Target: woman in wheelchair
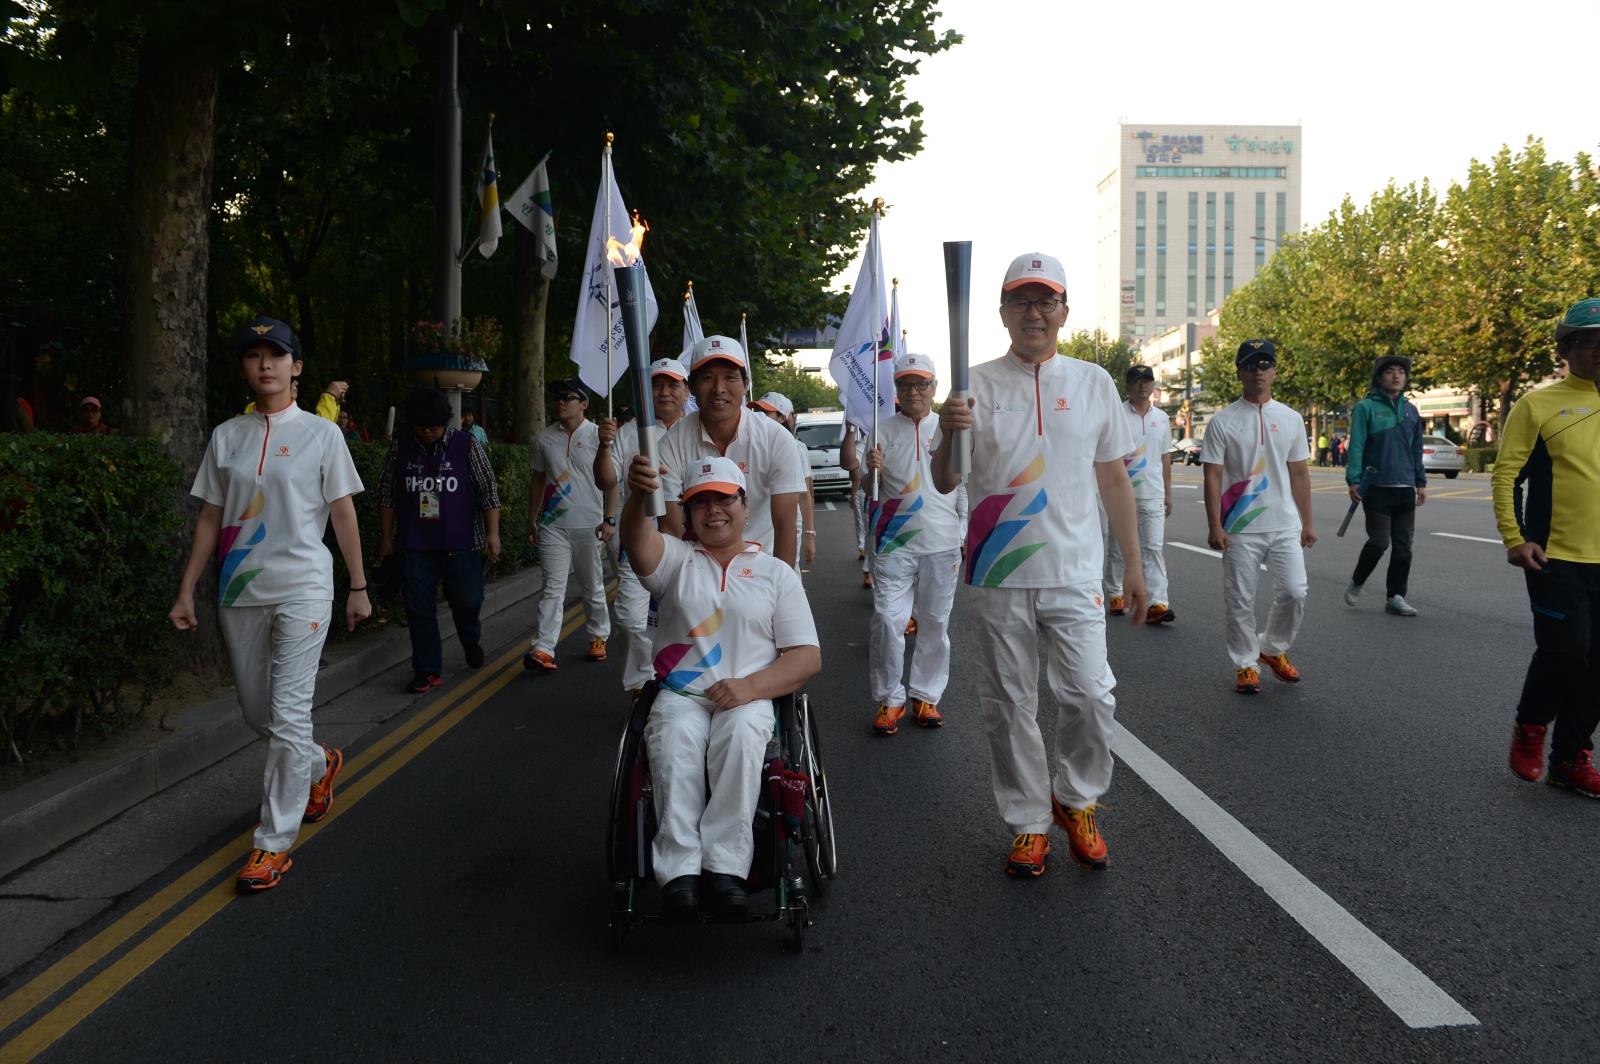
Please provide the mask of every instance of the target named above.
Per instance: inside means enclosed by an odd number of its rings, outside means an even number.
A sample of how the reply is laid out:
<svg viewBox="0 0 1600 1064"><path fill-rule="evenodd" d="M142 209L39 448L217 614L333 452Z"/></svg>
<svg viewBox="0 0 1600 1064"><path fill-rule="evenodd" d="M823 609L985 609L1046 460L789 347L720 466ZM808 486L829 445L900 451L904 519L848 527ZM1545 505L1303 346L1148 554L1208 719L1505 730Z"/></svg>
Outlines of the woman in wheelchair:
<svg viewBox="0 0 1600 1064"><path fill-rule="evenodd" d="M748 515L745 476L735 461L721 457L698 459L680 478L688 542L661 535L643 509L644 499L660 486L658 473L642 455L629 466L630 494L620 521L623 545L641 582L658 604L652 651L659 691L643 735L653 778L658 828L651 853L666 915L687 918L706 908L718 916L738 918L750 911L744 883L750 871L754 847L752 827L774 715L772 699L796 691L821 668L820 648L810 608L796 571L742 538Z"/></svg>

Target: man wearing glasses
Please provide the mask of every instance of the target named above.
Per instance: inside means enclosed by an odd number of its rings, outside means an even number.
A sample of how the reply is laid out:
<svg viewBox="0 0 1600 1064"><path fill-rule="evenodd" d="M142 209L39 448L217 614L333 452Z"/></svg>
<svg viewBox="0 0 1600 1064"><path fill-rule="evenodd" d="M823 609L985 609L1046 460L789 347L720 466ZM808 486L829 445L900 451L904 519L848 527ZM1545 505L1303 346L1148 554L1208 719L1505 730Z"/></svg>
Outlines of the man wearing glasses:
<svg viewBox="0 0 1600 1064"><path fill-rule="evenodd" d="M1003 280L999 313L1012 341L1005 356L972 368L968 403L945 403L932 467L935 489L949 494L957 487L952 441L967 431L972 441L965 579L974 589L972 604L978 695L989 735L994 791L1001 816L1015 836L1004 870L1012 876L1031 877L1044 873L1051 821L1065 830L1072 859L1093 870L1107 867L1107 847L1095 824L1096 803L1111 785L1115 679L1108 665L1102 587L1103 546L1096 499L1100 499L1127 561L1125 591L1141 620L1147 600L1139 553L1133 493L1121 459L1134 449L1117 390L1104 368L1057 354L1056 342L1068 316L1064 271L1058 259L1031 252L1014 259ZM1054 747L1055 781L1037 719L1037 682L1041 641L1046 674L1058 708Z"/></svg>
<svg viewBox="0 0 1600 1064"><path fill-rule="evenodd" d="M532 671L554 671L557 667L553 653L560 636L569 571L576 573L587 611L588 660L605 661L610 627L602 569L601 545L615 535L619 496L615 485L603 493L594 480L593 467L599 448L598 426L584 418L589 400L579 380L557 381L551 388L556 404L556 420L534 439L531 457L533 472L529 496L528 543L539 547L543 581L538 610L538 627L530 649L523 657L523 667Z"/></svg>
<svg viewBox="0 0 1600 1064"><path fill-rule="evenodd" d="M894 735L907 712L905 645L908 623L914 614L918 621L910 669L909 704L914 723L926 729L943 726L938 705L948 681L950 654L948 624L960 563L960 528L956 492L942 493L935 488L930 459L940 439L937 422L929 416L936 384L933 364L927 356L907 353L895 359L894 374L898 413L881 421L865 442L865 468L879 476L879 498L870 520L874 610L869 636L870 683L877 706L873 729L878 735ZM841 452L841 467L854 472L860 464L853 435L849 435Z"/></svg>
<svg viewBox="0 0 1600 1064"><path fill-rule="evenodd" d="M1297 683L1301 675L1286 657L1303 619L1307 580L1303 551L1315 545L1308 464L1310 453L1300 414L1270 397L1276 374L1276 347L1269 339L1244 340L1236 352L1236 370L1243 387L1243 397L1214 415L1206 425L1201 454L1210 547L1223 553L1223 587L1226 641L1236 674L1235 691L1253 695L1260 692L1259 663L1266 663L1281 682ZM1257 633L1255 599L1259 574L1264 564L1272 576L1274 595L1265 630Z"/></svg>
<svg viewBox="0 0 1600 1064"><path fill-rule="evenodd" d="M1143 623L1156 625L1173 621L1176 613L1169 607L1167 576L1164 558L1164 522L1172 512L1171 453L1171 430L1169 416L1152 402L1155 380L1150 366L1133 365L1124 373L1128 400L1122 405L1132 436L1134 450L1123 459L1135 498L1142 565L1150 601ZM1124 559L1114 537L1107 536L1106 592L1110 614L1119 616L1128 612L1122 586Z"/></svg>

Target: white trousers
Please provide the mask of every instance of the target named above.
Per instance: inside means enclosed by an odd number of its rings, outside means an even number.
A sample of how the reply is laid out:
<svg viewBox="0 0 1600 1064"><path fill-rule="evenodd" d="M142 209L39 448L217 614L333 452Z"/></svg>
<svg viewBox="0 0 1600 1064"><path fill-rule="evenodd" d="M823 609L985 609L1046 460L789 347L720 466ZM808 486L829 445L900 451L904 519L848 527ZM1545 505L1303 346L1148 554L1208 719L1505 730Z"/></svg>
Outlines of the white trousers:
<svg viewBox="0 0 1600 1064"><path fill-rule="evenodd" d="M1137 525L1143 573L1151 604L1169 604L1167 575L1164 557L1164 535L1165 513L1164 501L1160 499L1137 499L1136 503ZM1108 526L1105 541L1106 567L1105 586L1106 596L1117 596L1123 593L1122 583L1125 567L1120 546Z"/></svg>
<svg viewBox="0 0 1600 1064"><path fill-rule="evenodd" d="M1274 656L1289 651L1303 619L1308 583L1299 530L1258 534L1243 533L1231 535L1223 559L1223 589L1227 646L1235 668L1257 667L1259 654ZM1255 599L1261 564L1265 564L1272 578L1274 593L1265 631L1257 632Z"/></svg>
<svg viewBox="0 0 1600 1064"><path fill-rule="evenodd" d="M1105 617L1097 581L1068 587L1039 589L975 589L971 597L975 635L973 653L978 673L978 691L989 739L995 797L1002 818L1014 834L1046 832L1052 821L1049 761L1037 719L1039 658L1042 640L1046 680L1057 703L1054 793L1063 805L1080 809L1092 804L1109 789L1113 770L1111 747L1115 710L1114 677L1107 661Z"/></svg>
<svg viewBox="0 0 1600 1064"><path fill-rule="evenodd" d="M905 664L905 629L910 618L916 616L918 627L910 668L909 695L937 705L947 685L950 661L948 625L960 563L959 548L931 554L909 555L900 552L873 556L874 612L870 622L869 643L870 679L874 701L883 705L906 705Z"/></svg>
<svg viewBox="0 0 1600 1064"><path fill-rule="evenodd" d="M331 619L332 601L298 601L276 605L222 608L218 611L236 682L237 695L245 722L268 742L259 823L252 840L254 847L278 853L290 848L298 834L312 785L326 772L323 748L313 741L312 711L319 661Z"/></svg>
<svg viewBox="0 0 1600 1064"><path fill-rule="evenodd" d="M748 877L753 857L753 821L761 786L764 756L774 729L774 707L770 700L758 700L730 710L719 710L711 702L663 689L657 696L644 732L658 824L652 850L654 871L659 884L704 871Z"/></svg>
<svg viewBox="0 0 1600 1064"><path fill-rule="evenodd" d="M564 602L569 573L575 571L579 584L579 590L587 608L587 630L590 637L607 638L611 632L605 593L601 543L590 528L545 528L538 533L543 582L538 608L538 631L532 642L532 649L552 653L560 637L564 615Z"/></svg>
<svg viewBox="0 0 1600 1064"><path fill-rule="evenodd" d="M626 633L627 643L622 679L624 688L631 690L642 686L653 678L650 634L647 627L651 595L640 583L630 564L623 560L617 566L618 582L615 604L617 624Z"/></svg>

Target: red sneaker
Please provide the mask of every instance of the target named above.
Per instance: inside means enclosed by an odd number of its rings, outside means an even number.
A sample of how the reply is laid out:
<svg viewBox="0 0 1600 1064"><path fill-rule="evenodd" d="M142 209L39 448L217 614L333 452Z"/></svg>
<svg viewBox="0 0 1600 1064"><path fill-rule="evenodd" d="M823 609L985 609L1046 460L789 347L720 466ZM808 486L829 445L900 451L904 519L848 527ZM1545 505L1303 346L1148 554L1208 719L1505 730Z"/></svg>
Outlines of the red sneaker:
<svg viewBox="0 0 1600 1064"><path fill-rule="evenodd" d="M913 698L910 703L915 723L923 728L933 728L942 727L943 719L935 704L921 699Z"/></svg>
<svg viewBox="0 0 1600 1064"><path fill-rule="evenodd" d="M1252 667L1248 667L1236 670L1236 692L1243 694L1257 694L1260 690L1260 676L1258 670Z"/></svg>
<svg viewBox="0 0 1600 1064"><path fill-rule="evenodd" d="M1045 870L1045 859L1050 850L1050 843L1047 835L1040 833L1026 833L1015 836L1012 851L1005 864L1006 874L1016 877L1037 877L1043 875Z"/></svg>
<svg viewBox="0 0 1600 1064"><path fill-rule="evenodd" d="M1286 654L1271 655L1259 654L1259 660L1268 665L1271 670L1279 681L1287 683L1294 683L1300 680L1301 676L1297 669L1290 663Z"/></svg>
<svg viewBox="0 0 1600 1064"><path fill-rule="evenodd" d="M1572 790L1585 797L1600 799L1600 773L1594 769L1592 751L1581 750L1569 761L1558 761L1551 764L1545 781L1551 785Z"/></svg>
<svg viewBox="0 0 1600 1064"><path fill-rule="evenodd" d="M558 667L553 657L550 653L540 650L532 650L524 654L522 663L525 670L534 671L556 671Z"/></svg>
<svg viewBox="0 0 1600 1064"><path fill-rule="evenodd" d="M888 736L896 733L900 723L906 714L906 707L902 705L894 706L880 705L873 723L873 729L877 734Z"/></svg>
<svg viewBox="0 0 1600 1064"><path fill-rule="evenodd" d="M1062 806L1052 793L1052 814L1055 822L1067 832L1069 843L1069 852L1075 861L1084 867L1097 870L1104 870L1108 864L1108 850L1103 836L1098 832L1095 820L1095 810L1100 807L1093 804L1082 810Z"/></svg>
<svg viewBox="0 0 1600 1064"><path fill-rule="evenodd" d="M243 868L236 879L236 888L241 892L247 893L263 891L277 886L286 872L292 867L292 861L286 852L273 852L253 848Z"/></svg>
<svg viewBox="0 0 1600 1064"><path fill-rule="evenodd" d="M342 769L344 758L341 750L324 744L325 772L321 779L311 787L307 806L303 815L303 822L314 823L324 819L331 809L334 795L333 782Z"/></svg>
<svg viewBox="0 0 1600 1064"><path fill-rule="evenodd" d="M1514 724L1509 760L1511 769L1518 777L1531 782L1537 782L1545 772L1545 741L1548 725Z"/></svg>

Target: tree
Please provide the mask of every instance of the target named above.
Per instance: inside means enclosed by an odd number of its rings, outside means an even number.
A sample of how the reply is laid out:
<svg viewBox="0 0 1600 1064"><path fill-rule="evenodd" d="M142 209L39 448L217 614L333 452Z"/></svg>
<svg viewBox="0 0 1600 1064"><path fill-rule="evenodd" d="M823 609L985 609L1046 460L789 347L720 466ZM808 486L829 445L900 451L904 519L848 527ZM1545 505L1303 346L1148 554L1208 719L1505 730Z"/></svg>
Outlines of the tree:
<svg viewBox="0 0 1600 1064"><path fill-rule="evenodd" d="M754 398L769 391L779 391L792 401L798 413L821 407L841 407L839 389L825 381L820 374L808 372L788 358L778 361L762 359L756 361L753 367L753 380L750 395Z"/></svg>
<svg viewBox="0 0 1600 1064"><path fill-rule="evenodd" d="M1102 330L1096 329L1092 331L1082 330L1074 332L1066 339L1058 340L1057 349L1059 354L1085 361L1092 362L1105 368L1119 388L1123 388L1125 371L1134 363L1136 351L1125 338L1110 339Z"/></svg>

